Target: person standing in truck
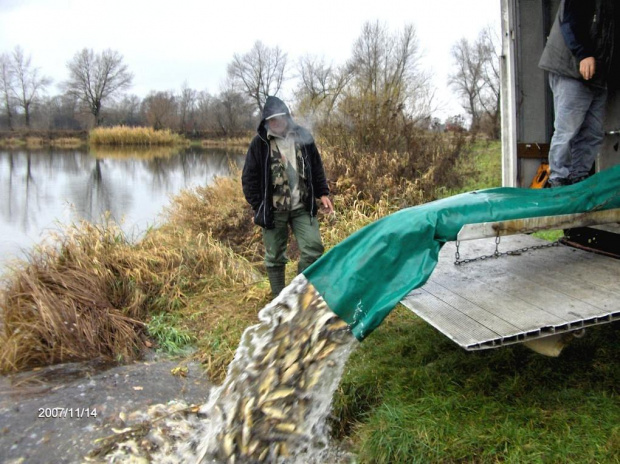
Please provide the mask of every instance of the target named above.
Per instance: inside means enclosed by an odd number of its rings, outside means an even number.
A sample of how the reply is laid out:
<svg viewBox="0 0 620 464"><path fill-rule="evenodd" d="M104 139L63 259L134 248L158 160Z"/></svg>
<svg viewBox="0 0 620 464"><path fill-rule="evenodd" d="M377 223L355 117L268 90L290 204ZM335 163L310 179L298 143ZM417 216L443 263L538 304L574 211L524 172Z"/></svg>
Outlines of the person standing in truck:
<svg viewBox="0 0 620 464"><path fill-rule="evenodd" d="M310 132L294 122L285 103L277 97L269 96L266 100L257 134L250 143L242 173L242 184L244 195L254 212L254 223L263 228L263 240L265 247L265 263L273 297L277 296L285 285L285 266L288 260L286 255L289 225L298 242L300 253L298 274L319 258L324 251L317 218L317 198L328 213L333 213L333 206L329 198L329 192L321 157Z"/></svg>
<svg viewBox="0 0 620 464"><path fill-rule="evenodd" d="M588 177L604 138L603 124L607 97L607 86L615 44L615 23L614 0L562 0L555 20L539 63L539 67L549 72L549 83L553 93L555 115L554 130L549 153L550 176L549 183L551 187L573 184Z"/></svg>

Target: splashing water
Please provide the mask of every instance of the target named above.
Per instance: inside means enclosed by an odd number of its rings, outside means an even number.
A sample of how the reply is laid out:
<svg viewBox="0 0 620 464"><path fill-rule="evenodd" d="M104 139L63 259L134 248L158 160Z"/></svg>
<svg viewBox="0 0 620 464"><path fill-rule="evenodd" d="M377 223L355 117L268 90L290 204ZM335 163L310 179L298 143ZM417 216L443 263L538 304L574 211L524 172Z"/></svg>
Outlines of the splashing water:
<svg viewBox="0 0 620 464"><path fill-rule="evenodd" d="M161 422L159 429L152 429L146 439L150 440L152 452L138 454L155 462L169 463L184 462L209 463L302 463L325 462L330 453L328 418L331 408L333 394L339 383L345 363L357 342L351 333L347 324L331 311L325 302L303 275L298 275L282 293L259 313L260 323L245 330L223 384L211 392L208 402L197 410L174 405L166 420ZM127 453L136 455L137 447L134 443L116 446L116 451L107 455L108 462L126 462Z"/></svg>

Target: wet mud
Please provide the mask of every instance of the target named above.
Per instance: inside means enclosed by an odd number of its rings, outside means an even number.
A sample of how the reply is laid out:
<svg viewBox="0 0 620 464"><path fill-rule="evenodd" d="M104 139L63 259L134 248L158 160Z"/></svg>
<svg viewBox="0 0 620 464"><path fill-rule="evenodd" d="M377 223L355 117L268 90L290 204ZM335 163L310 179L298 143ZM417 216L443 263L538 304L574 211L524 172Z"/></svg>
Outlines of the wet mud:
<svg viewBox="0 0 620 464"><path fill-rule="evenodd" d="M109 366L96 361L87 363L75 363L53 366L9 376L0 376L0 463L85 463L85 456L99 445L105 437L110 437L136 420L131 417L138 411L146 410L153 405L177 401L188 405L204 403L209 395L210 385L200 365L151 353L145 361L121 366Z"/></svg>

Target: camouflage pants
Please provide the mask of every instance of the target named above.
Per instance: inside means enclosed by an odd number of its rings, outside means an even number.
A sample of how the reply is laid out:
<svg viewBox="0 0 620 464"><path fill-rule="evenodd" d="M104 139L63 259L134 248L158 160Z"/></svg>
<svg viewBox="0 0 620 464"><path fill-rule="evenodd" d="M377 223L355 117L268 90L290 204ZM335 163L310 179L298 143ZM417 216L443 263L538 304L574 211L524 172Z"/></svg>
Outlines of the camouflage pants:
<svg viewBox="0 0 620 464"><path fill-rule="evenodd" d="M290 226L299 246L300 252L298 271L300 273L307 267L319 258L324 251L317 218L311 218L310 214L303 208L291 211L274 213L275 229L263 229L263 240L265 247L265 263L267 267L284 266L288 261L288 257L286 253L288 242L288 226Z"/></svg>

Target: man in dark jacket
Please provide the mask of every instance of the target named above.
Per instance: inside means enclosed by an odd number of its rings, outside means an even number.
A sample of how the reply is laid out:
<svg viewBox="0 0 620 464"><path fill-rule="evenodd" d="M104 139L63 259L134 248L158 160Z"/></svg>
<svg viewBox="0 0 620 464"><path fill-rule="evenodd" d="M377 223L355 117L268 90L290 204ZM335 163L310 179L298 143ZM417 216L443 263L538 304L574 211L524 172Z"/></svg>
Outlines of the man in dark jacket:
<svg viewBox="0 0 620 464"><path fill-rule="evenodd" d="M328 196L329 192L321 158L311 134L293 121L286 105L278 97L269 96L265 103L261 121L247 153L242 175L242 184L245 197L254 212L254 222L263 228L263 239L265 247L265 262L273 296L277 296L285 285L285 266L288 260L286 253L289 223L300 248L299 273L319 258L324 250L319 231L316 198L329 213L333 213L333 206Z"/></svg>
<svg viewBox="0 0 620 464"><path fill-rule="evenodd" d="M603 124L607 95L607 83L614 50L615 35L614 0L562 0L539 64L542 69L549 71L549 81L554 97L555 120L549 155L550 175L550 185L554 187L579 182L588 176L604 138Z"/></svg>

